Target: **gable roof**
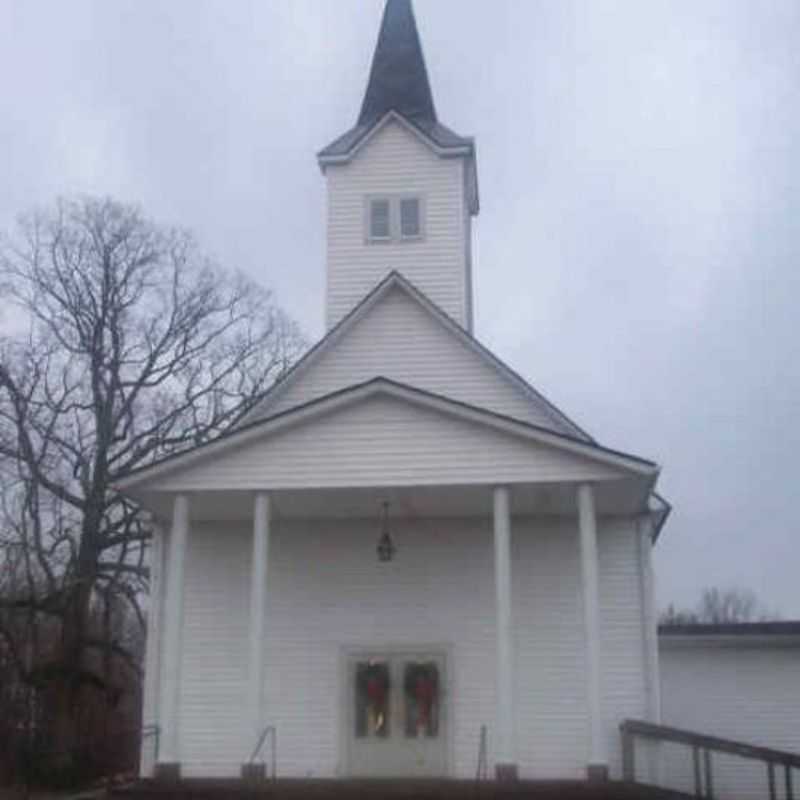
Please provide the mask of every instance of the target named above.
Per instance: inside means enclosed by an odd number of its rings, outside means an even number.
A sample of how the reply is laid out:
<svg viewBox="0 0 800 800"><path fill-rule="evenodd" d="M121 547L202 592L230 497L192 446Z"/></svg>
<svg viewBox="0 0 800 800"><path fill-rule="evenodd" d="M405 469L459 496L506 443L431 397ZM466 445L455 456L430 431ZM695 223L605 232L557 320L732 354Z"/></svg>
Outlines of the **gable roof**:
<svg viewBox="0 0 800 800"><path fill-rule="evenodd" d="M371 125L382 117L388 110L395 110L411 120L436 122L436 114L431 90L413 11L410 0L387 0L372 63L369 79L358 120L358 125Z"/></svg>
<svg viewBox="0 0 800 800"><path fill-rule="evenodd" d="M378 376L364 383L348 387L289 410L229 431L212 441L138 469L119 482L116 488L124 492L157 479L161 486L165 474L173 474L196 464L240 448L254 441L283 431L362 400L378 396L402 401L408 405L437 412L449 418L476 424L517 440L530 442L628 474L655 480L660 470L655 463L572 436L560 433ZM279 471L284 468L284 462L280 459L275 465Z"/></svg>
<svg viewBox="0 0 800 800"><path fill-rule="evenodd" d="M321 166L349 161L375 132L388 122L394 120L400 122L419 137L438 154L444 156L469 156L474 157L475 147L473 138L459 135L446 126L436 120L412 119L395 109L389 109L380 117L369 123L358 123L317 153Z"/></svg>
<svg viewBox="0 0 800 800"><path fill-rule="evenodd" d="M393 290L400 290L428 317L437 325L443 328L507 384L521 394L536 410L538 419L549 422L544 427L588 441L593 439L517 373L509 367L398 272L393 270L365 296L360 303L307 352L261 399L245 417L244 424L254 421L269 414L278 397L283 395L327 353L336 343L340 341L379 303ZM509 416L532 421L531 417L509 412ZM436 391L450 395L436 386ZM405 377L401 376L401 382L406 381ZM359 382L351 379L348 383Z"/></svg>

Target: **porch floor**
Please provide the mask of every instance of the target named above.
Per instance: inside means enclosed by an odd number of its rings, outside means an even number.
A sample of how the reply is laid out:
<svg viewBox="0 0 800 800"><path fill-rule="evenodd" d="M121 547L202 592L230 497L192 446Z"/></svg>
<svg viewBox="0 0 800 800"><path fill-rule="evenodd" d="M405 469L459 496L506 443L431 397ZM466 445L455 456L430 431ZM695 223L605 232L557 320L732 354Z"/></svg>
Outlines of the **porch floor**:
<svg viewBox="0 0 800 800"><path fill-rule="evenodd" d="M255 785L232 779L186 779L173 784L144 780L112 791L111 796L126 800L264 800L528 800L663 800L682 800L691 796L682 793L643 785L610 782L599 784L570 781L519 781L512 783L498 783L493 781L455 780L280 779Z"/></svg>

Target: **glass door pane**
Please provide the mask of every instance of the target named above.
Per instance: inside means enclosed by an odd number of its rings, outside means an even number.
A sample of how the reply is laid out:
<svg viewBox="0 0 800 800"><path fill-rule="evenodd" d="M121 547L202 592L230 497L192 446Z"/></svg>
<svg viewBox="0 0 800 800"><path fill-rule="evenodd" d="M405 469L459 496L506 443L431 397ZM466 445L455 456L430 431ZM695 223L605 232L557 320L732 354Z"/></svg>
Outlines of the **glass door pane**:
<svg viewBox="0 0 800 800"><path fill-rule="evenodd" d="M358 662L355 669L355 707L354 711L355 729L354 733L356 738L389 738L390 732L391 704L390 700L391 684L391 674L389 661L370 660Z"/></svg>
<svg viewBox="0 0 800 800"><path fill-rule="evenodd" d="M439 733L441 675L438 662L430 660L408 661L404 664L403 675L405 734L406 738L437 738Z"/></svg>

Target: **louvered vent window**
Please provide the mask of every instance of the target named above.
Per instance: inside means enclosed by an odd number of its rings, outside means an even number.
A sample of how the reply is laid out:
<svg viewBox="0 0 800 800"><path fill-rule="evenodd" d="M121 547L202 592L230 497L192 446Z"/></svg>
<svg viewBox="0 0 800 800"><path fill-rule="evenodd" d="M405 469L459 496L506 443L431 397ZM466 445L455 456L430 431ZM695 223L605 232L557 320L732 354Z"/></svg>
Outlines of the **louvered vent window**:
<svg viewBox="0 0 800 800"><path fill-rule="evenodd" d="M391 227L390 204L389 199L383 198L374 198L370 200L369 215L369 238L372 240L387 240L391 238Z"/></svg>
<svg viewBox="0 0 800 800"><path fill-rule="evenodd" d="M420 197L405 195L403 196L380 196L367 198L365 206L365 238L368 243L393 242L423 239L423 204Z"/></svg>
<svg viewBox="0 0 800 800"><path fill-rule="evenodd" d="M416 197L406 197L401 199L399 204L400 218L400 234L402 239L417 238L421 235L420 204L420 200Z"/></svg>

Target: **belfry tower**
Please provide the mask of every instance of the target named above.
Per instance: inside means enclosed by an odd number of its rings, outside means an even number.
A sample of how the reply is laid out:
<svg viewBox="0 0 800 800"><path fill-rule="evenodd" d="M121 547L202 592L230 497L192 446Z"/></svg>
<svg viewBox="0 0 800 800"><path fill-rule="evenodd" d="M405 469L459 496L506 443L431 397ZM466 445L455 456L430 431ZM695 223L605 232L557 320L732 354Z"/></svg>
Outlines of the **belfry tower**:
<svg viewBox="0 0 800 800"><path fill-rule="evenodd" d="M472 273L471 221L479 211L474 140L456 134L438 120L410 0L387 0L366 90L356 125L323 149L317 157L327 181L327 263L326 322L328 329L338 322L391 270L397 270L465 329L472 331Z"/></svg>

